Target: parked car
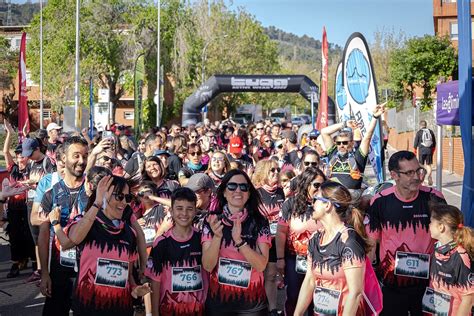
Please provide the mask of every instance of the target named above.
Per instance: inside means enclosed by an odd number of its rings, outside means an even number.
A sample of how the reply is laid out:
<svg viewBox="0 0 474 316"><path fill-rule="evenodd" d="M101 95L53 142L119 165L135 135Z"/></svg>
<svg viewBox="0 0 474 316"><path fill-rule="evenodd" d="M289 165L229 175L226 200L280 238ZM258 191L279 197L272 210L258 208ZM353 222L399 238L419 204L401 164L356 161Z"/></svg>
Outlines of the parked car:
<svg viewBox="0 0 474 316"><path fill-rule="evenodd" d="M302 117L298 116L293 118L292 119L291 121L293 125L301 126L302 125L306 124L305 120Z"/></svg>

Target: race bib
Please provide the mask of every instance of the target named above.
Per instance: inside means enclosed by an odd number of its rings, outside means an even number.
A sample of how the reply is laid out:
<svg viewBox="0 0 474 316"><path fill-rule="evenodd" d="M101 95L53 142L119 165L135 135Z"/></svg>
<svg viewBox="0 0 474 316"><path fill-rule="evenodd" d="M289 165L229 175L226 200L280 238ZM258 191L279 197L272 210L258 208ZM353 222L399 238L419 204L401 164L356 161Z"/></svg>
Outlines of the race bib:
<svg viewBox="0 0 474 316"><path fill-rule="evenodd" d="M323 315L328 316L338 316L339 301L341 293L340 291L325 288L321 287L316 287L313 294L314 313Z"/></svg>
<svg viewBox="0 0 474 316"><path fill-rule="evenodd" d="M306 274L307 270L307 258L306 256L298 255L296 257L296 261L295 270L296 272L302 274Z"/></svg>
<svg viewBox="0 0 474 316"><path fill-rule="evenodd" d="M269 226L270 228L270 234L273 236L275 236L277 232L277 230L278 222L272 222L272 224L271 222Z"/></svg>
<svg viewBox="0 0 474 316"><path fill-rule="evenodd" d="M451 295L439 292L427 287L424 294L422 302L422 311L428 313L439 316L448 316L450 311L451 303Z"/></svg>
<svg viewBox="0 0 474 316"><path fill-rule="evenodd" d="M106 259L102 258L98 258L97 263L97 269L95 281L95 284L99 285L108 286L112 287L125 288L127 283L128 277L128 262L123 261Z"/></svg>
<svg viewBox="0 0 474 316"><path fill-rule="evenodd" d="M219 258L218 277L218 283L222 284L244 288L248 288L250 283L251 273L251 266L249 262L243 261L235 260L224 258Z"/></svg>
<svg viewBox="0 0 474 316"><path fill-rule="evenodd" d="M60 249L60 265L70 268L74 268L76 264L76 247L66 250L63 250L61 246Z"/></svg>
<svg viewBox="0 0 474 316"><path fill-rule="evenodd" d="M427 254L412 253L406 252L396 251L395 269L394 274L401 276L418 278L427 279L429 278L429 274L430 256Z"/></svg>
<svg viewBox="0 0 474 316"><path fill-rule="evenodd" d="M153 244L154 240L155 240L156 232L154 228L145 228L143 230L145 237L146 244Z"/></svg>
<svg viewBox="0 0 474 316"><path fill-rule="evenodd" d="M196 267L172 268L172 292L176 293L177 292L189 292L198 291L203 289L203 283L201 271L201 266L196 266Z"/></svg>

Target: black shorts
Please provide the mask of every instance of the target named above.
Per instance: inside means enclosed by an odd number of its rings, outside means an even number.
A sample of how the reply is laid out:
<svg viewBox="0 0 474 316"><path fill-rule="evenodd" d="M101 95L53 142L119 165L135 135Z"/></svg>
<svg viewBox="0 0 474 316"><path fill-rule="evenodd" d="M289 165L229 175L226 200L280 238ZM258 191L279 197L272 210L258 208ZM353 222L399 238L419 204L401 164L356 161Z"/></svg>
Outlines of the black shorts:
<svg viewBox="0 0 474 316"><path fill-rule="evenodd" d="M419 156L419 160L420 164L425 165L431 165L433 162L433 155L432 153L426 154L421 154L420 152Z"/></svg>
<svg viewBox="0 0 474 316"><path fill-rule="evenodd" d="M272 238L271 248L269 250L269 258L268 262L276 263L277 261L276 245L275 238Z"/></svg>

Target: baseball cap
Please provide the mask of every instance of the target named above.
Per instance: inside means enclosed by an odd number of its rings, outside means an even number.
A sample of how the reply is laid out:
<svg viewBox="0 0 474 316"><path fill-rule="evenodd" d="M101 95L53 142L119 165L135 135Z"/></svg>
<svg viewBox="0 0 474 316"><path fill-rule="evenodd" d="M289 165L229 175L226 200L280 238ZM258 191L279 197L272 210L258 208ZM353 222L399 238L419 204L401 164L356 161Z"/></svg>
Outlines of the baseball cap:
<svg viewBox="0 0 474 316"><path fill-rule="evenodd" d="M196 192L202 189L209 189L213 190L215 189L215 185L213 181L207 174L203 173L197 173L193 175L192 175L185 186L186 187Z"/></svg>
<svg viewBox="0 0 474 316"><path fill-rule="evenodd" d="M230 153L241 153L243 148L243 143L240 137L235 136L230 138L229 145L230 149L229 150Z"/></svg>
<svg viewBox="0 0 474 316"><path fill-rule="evenodd" d="M167 155L169 158L170 154L168 151L164 150L155 150L153 154L153 156Z"/></svg>
<svg viewBox="0 0 474 316"><path fill-rule="evenodd" d="M297 136L295 132L291 130L284 130L282 134L283 138L289 139L288 140L292 143L296 143L297 141Z"/></svg>
<svg viewBox="0 0 474 316"><path fill-rule="evenodd" d="M27 138L23 141L22 146L22 156L25 157L31 157L31 156L35 150L39 148L39 144L37 140L32 138Z"/></svg>
<svg viewBox="0 0 474 316"><path fill-rule="evenodd" d="M36 132L36 137L40 139L43 139L48 137L47 130L43 129L38 129Z"/></svg>
<svg viewBox="0 0 474 316"><path fill-rule="evenodd" d="M59 130L63 128L57 124L53 122L51 123L49 123L46 129L47 131L48 132L52 130Z"/></svg>
<svg viewBox="0 0 474 316"><path fill-rule="evenodd" d="M20 144L16 146L15 151L14 149L15 154L21 154L22 152L22 145Z"/></svg>
<svg viewBox="0 0 474 316"><path fill-rule="evenodd" d="M320 132L316 129L312 130L308 135L310 138L317 138L320 134Z"/></svg>

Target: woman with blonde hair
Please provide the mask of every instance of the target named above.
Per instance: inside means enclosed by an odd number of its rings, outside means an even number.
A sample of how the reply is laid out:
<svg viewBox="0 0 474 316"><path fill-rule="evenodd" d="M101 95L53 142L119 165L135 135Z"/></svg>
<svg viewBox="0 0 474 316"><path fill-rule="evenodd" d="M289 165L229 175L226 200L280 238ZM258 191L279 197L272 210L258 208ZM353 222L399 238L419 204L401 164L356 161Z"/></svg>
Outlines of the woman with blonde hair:
<svg viewBox="0 0 474 316"><path fill-rule="evenodd" d="M294 315L303 315L308 305L313 301L314 307L314 314L347 315L365 315L365 308L363 296L366 261L366 255L371 249L363 222L363 214L357 209L352 207L352 199L349 190L340 183L328 181L321 185L313 200L313 208L312 219L321 223L322 227L309 241L307 263L307 271L299 293L298 302Z"/></svg>
<svg viewBox="0 0 474 316"><path fill-rule="evenodd" d="M470 315L474 301L474 275L472 263L474 259L474 232L471 228L464 226L463 219L463 215L459 209L454 206L441 204L434 204L430 206L431 214L431 220L429 228L432 239L437 240L430 264L430 288L427 288L423 302L424 310L429 311L437 315ZM430 306L429 302L438 302L438 304Z"/></svg>
<svg viewBox="0 0 474 316"><path fill-rule="evenodd" d="M206 172L211 178L214 181L216 188L219 186L224 176L231 168L231 166L226 154L220 151L217 151L213 153L209 163L208 168Z"/></svg>
<svg viewBox="0 0 474 316"><path fill-rule="evenodd" d="M267 219L269 223L272 246L269 252L269 260L266 268L264 272L265 282L265 288L269 306L270 315L279 315L279 311L276 309L277 305L277 271L276 264L277 260L275 238L280 212L285 198L283 190L280 185L279 176L281 170L275 160L270 159L268 160L260 160L256 165L255 171L252 177L252 182L255 186L260 196L260 202L258 208L260 213Z"/></svg>

